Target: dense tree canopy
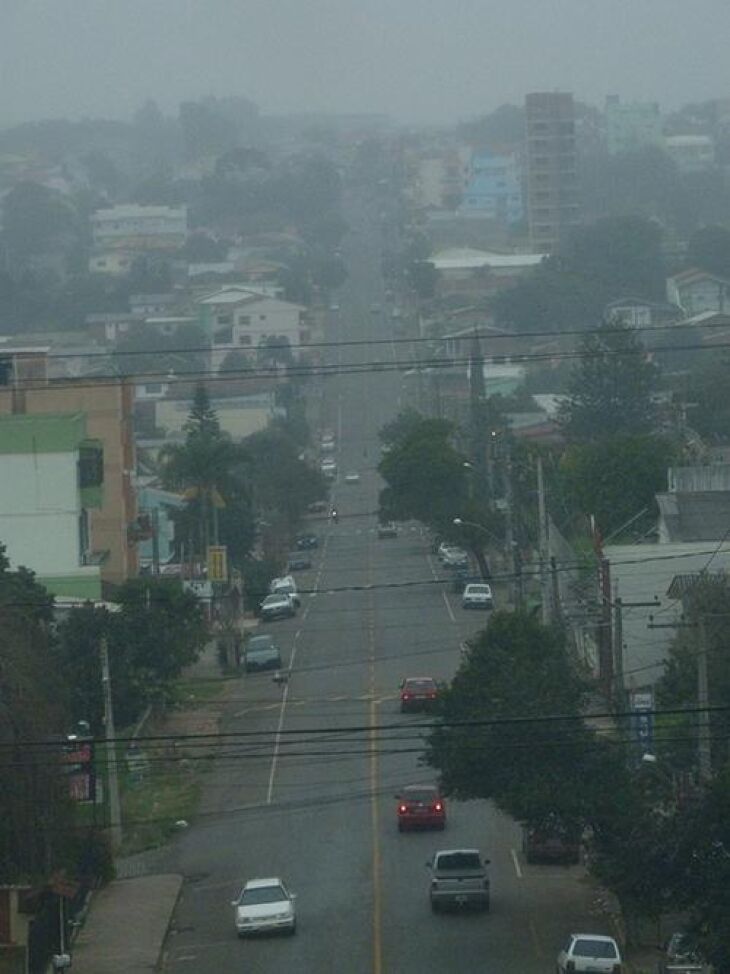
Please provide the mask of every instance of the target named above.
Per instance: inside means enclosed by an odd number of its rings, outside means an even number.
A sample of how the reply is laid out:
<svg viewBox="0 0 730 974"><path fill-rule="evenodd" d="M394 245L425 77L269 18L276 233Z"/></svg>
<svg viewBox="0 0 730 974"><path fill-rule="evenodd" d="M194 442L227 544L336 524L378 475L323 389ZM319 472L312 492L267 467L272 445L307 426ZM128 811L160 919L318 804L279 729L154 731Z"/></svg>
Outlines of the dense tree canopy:
<svg viewBox="0 0 730 974"><path fill-rule="evenodd" d="M652 432L655 425L655 410L652 399L657 377L657 369L647 358L645 352L633 329L629 326L612 323L589 332L582 341L580 357L572 372L567 399L561 407L560 422L566 437L572 441L597 441L606 436L637 435Z"/></svg>
<svg viewBox="0 0 730 974"><path fill-rule="evenodd" d="M634 435L616 435L597 440L569 445L560 461L560 472L565 495L575 510L585 515L594 515L605 537L645 509L649 512L643 523L654 521L656 514L655 494L666 489L667 469L677 454L671 442L659 437Z"/></svg>

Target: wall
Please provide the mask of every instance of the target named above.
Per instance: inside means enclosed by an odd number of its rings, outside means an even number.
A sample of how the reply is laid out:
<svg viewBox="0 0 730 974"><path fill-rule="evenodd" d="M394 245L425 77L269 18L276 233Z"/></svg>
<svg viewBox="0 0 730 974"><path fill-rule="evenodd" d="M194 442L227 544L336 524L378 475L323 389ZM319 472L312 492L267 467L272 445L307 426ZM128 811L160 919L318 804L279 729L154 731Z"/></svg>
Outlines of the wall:
<svg viewBox="0 0 730 974"><path fill-rule="evenodd" d="M132 479L135 466L132 422L133 388L123 380L106 380L87 378L78 380L60 380L45 386L30 387L23 391L24 412L30 415L80 412L86 415L87 437L100 440L103 445L104 459L103 503L99 509L91 511L89 527L94 550L109 550L109 556L101 568L102 579L105 583L118 584L137 574L137 555L135 547L127 542L127 527L136 519L136 508ZM13 398L11 389L0 388L0 415L13 413Z"/></svg>
<svg viewBox="0 0 730 974"><path fill-rule="evenodd" d="M40 574L63 574L77 570L81 562L79 538L80 495L77 483L78 451L65 453L7 454L0 457L0 539L6 546L13 568L23 565Z"/></svg>

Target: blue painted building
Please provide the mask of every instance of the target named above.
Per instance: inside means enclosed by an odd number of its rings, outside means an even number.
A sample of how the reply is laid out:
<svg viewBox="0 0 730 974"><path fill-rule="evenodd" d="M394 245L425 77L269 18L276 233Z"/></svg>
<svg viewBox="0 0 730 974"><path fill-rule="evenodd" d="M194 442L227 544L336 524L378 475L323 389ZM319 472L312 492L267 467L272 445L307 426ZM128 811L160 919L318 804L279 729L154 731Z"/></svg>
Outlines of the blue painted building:
<svg viewBox="0 0 730 974"><path fill-rule="evenodd" d="M524 217L522 185L519 161L515 154L505 155L496 155L485 153L471 156L470 174L460 208L463 213L477 215L498 221L504 224L514 224L520 222Z"/></svg>

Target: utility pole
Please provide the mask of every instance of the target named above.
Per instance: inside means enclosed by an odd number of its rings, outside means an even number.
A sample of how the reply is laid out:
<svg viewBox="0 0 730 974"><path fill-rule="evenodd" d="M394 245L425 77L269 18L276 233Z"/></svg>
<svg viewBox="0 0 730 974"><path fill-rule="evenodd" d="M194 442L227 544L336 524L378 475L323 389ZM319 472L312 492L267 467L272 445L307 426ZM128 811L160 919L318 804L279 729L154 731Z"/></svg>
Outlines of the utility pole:
<svg viewBox="0 0 730 974"><path fill-rule="evenodd" d="M518 556L516 550L516 542L514 536L514 519L513 504L512 481L511 452L507 446L504 478L506 515L505 530L505 541L510 574L512 578L513 602L518 610L522 605L521 566L518 574Z"/></svg>
<svg viewBox="0 0 730 974"><path fill-rule="evenodd" d="M159 506L154 506L152 512L152 563L153 575L158 576L160 573L160 561L159 530L160 523L159 514Z"/></svg>
<svg viewBox="0 0 730 974"><path fill-rule="evenodd" d="M708 646L705 618L701 615L699 623L700 646L697 658L698 698L698 757L700 782L705 785L712 776L711 736L709 703L708 676L707 658Z"/></svg>
<svg viewBox="0 0 730 974"><path fill-rule="evenodd" d="M113 850L117 850L121 844L122 835L121 820L121 811L116 752L115 727L114 722L107 637L102 636L100 643L104 705L104 720L107 763L107 782L109 797L111 846Z"/></svg>
<svg viewBox="0 0 730 974"><path fill-rule="evenodd" d="M539 570L541 594L541 617L544 625L549 624L554 614L552 605L548 572L549 540L545 493L542 458L537 456L537 469L539 536Z"/></svg>
<svg viewBox="0 0 730 974"><path fill-rule="evenodd" d="M624 685L623 662L623 643L622 620L623 603L621 598L617 595L618 587L618 583L616 580L614 590L614 625L613 629L614 643L614 676L616 691L620 700L619 706L623 709L625 688Z"/></svg>

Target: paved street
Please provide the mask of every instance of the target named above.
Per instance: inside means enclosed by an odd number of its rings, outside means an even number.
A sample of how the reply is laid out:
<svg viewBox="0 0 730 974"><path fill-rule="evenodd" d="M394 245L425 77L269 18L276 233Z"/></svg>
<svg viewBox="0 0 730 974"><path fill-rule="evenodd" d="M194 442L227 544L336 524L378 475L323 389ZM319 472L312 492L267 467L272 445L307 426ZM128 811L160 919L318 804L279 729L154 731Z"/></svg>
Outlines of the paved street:
<svg viewBox="0 0 730 974"><path fill-rule="evenodd" d="M169 972L198 971L391 972L472 970L529 974L553 970L555 955L569 930L603 925L586 914L589 897L578 867L527 866L521 858L518 827L486 803L450 804L447 831L400 834L396 828L394 795L400 785L432 780L430 770L421 766L423 717L399 714L397 688L401 677L420 674L449 679L458 665L460 642L485 622L480 613L464 613L439 576L420 529L404 528L397 540L376 538L378 428L397 413L399 378L393 373L370 371L324 379L323 418L337 433L340 478L333 491L340 523L319 522L316 528L322 540L311 570L297 576L305 593L297 619L268 624L288 657L289 683L279 688L267 673L245 677L229 708L219 754L211 768L200 818L177 844L178 867L187 878L168 943L165 969ZM370 311L371 303L384 303L379 267L379 229L354 206L349 217L355 229L342 246L351 274L330 324L332 336L346 340L389 336L389 320ZM438 847L478 846L491 860L493 906L490 915L431 915L425 861ZM298 935L238 942L229 901L245 878L280 874L298 895ZM392 346L345 346L333 354L343 367L393 356ZM359 484L342 483L346 471L359 471Z"/></svg>

